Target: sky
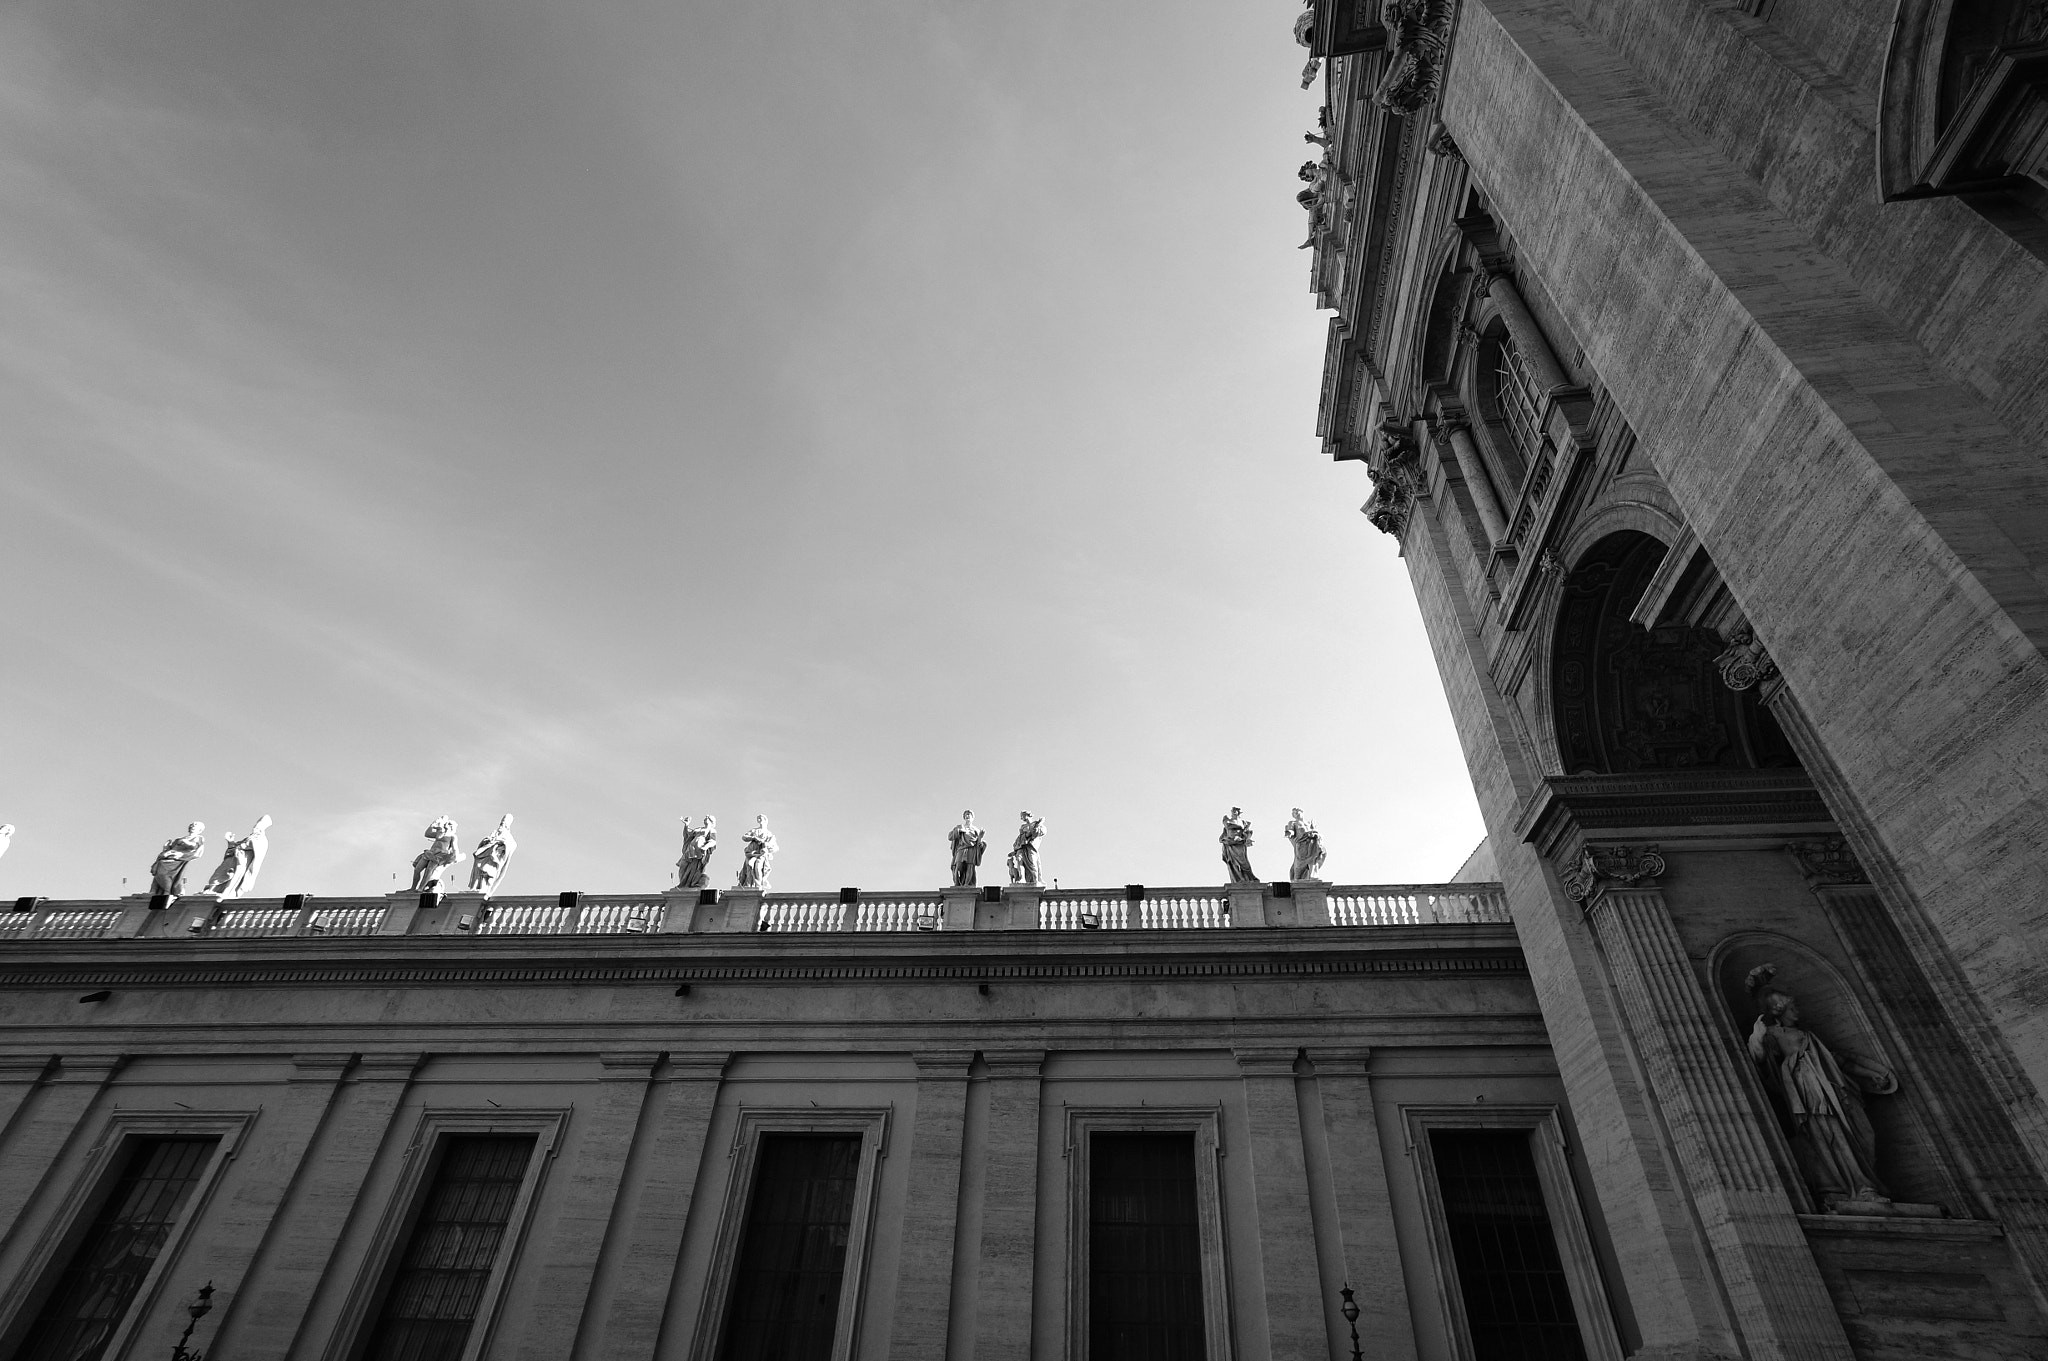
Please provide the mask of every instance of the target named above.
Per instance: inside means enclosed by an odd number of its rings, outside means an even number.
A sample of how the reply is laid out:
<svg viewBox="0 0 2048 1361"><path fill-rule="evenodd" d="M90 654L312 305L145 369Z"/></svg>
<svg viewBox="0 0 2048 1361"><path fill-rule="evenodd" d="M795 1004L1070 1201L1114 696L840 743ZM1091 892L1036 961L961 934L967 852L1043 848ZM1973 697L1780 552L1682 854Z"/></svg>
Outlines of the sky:
<svg viewBox="0 0 2048 1361"><path fill-rule="evenodd" d="M1321 827L1337 883L1447 880L1483 831L1397 547L1363 519L1364 469L1327 460L1313 432L1327 314L1313 310L1295 174L1315 112L1286 0L843 0L25 0L0 10L0 820L19 829L0 867L0 896L106 897L141 889L158 845L198 818L213 839L274 818L258 893L375 894L399 888L432 818L454 817L466 849L510 811L518 841L503 892L650 892L672 880L683 815L716 814L723 837L711 881L730 884L743 827L764 813L779 841L775 889L930 888L947 881L946 832L968 807L991 832L990 880L1023 808L1046 818L1045 874L1067 886L1220 883L1219 819L1240 804L1255 823L1254 868L1284 875L1290 806Z"/></svg>

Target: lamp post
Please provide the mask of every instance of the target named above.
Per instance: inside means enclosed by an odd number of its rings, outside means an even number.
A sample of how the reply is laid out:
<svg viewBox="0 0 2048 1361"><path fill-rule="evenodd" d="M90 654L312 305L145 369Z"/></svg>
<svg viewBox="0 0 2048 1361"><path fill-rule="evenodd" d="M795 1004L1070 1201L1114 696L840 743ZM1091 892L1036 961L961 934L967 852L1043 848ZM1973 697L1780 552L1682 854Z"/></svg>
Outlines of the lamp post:
<svg viewBox="0 0 2048 1361"><path fill-rule="evenodd" d="M1360 1310L1353 1296L1353 1292L1346 1282L1340 1291L1343 1301L1340 1311L1350 1327L1352 1349L1351 1354L1352 1361L1362 1361L1356 1324L1360 1314Z"/></svg>
<svg viewBox="0 0 2048 1361"><path fill-rule="evenodd" d="M185 1346L200 1319L212 1308L210 1298L214 1290L210 1281L198 1290L195 1301L186 1307L191 1318L173 1349L171 1361L203 1361L203 1353L189 1351Z"/></svg>

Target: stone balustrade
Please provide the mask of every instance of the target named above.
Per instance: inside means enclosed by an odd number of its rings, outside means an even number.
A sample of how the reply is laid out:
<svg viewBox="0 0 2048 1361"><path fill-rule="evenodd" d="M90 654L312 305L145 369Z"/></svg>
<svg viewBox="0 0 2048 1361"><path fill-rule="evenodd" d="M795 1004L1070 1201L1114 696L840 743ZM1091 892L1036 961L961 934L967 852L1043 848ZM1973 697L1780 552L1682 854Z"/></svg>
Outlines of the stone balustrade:
<svg viewBox="0 0 2048 1361"><path fill-rule="evenodd" d="M730 932L806 933L941 930L1189 930L1258 927L1396 927L1510 922L1505 896L1499 884L1339 885L1303 882L1178 888L1055 889L1017 886L913 892L764 893L747 889L674 891L642 895L561 894L554 897L395 894L376 898L321 898L310 895L225 901L187 895L156 906L144 895L108 900L19 899L13 911L0 910L0 941L150 938L242 938L454 934L509 936Z"/></svg>

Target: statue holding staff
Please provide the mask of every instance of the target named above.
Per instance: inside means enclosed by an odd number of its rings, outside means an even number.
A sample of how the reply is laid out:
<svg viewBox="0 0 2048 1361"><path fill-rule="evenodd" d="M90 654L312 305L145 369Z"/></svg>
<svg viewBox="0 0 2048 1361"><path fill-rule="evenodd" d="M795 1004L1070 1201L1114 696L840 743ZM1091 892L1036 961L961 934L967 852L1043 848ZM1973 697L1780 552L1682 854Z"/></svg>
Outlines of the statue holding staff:
<svg viewBox="0 0 2048 1361"><path fill-rule="evenodd" d="M1326 859L1326 853L1319 832L1311 821L1305 818L1300 808L1293 808L1291 820L1285 825L1284 834L1293 845L1294 855L1289 878L1294 881L1312 881Z"/></svg>
<svg viewBox="0 0 2048 1361"><path fill-rule="evenodd" d="M510 831L513 815L508 813L502 817L497 829L479 842L472 854L468 891L480 893L487 898L493 894L506 865L517 844Z"/></svg>
<svg viewBox="0 0 2048 1361"><path fill-rule="evenodd" d="M412 861L413 876L410 890L431 893L445 892L443 878L463 857L457 846L455 821L443 816L434 821L423 834L431 844Z"/></svg>
<svg viewBox="0 0 2048 1361"><path fill-rule="evenodd" d="M769 888L768 877L773 858L778 849L776 839L768 829L764 815L757 815L756 824L742 834L743 860L736 881L736 887L765 889Z"/></svg>
<svg viewBox="0 0 2048 1361"><path fill-rule="evenodd" d="M232 899L246 896L253 890L257 874L267 851L267 831L273 821L267 814L260 817L249 834L241 837L228 837L226 855L201 892L213 894L222 899Z"/></svg>
<svg viewBox="0 0 2048 1361"><path fill-rule="evenodd" d="M680 818L684 825L684 845L677 865L679 889L701 889L707 885L708 866L717 843L715 818L707 813L697 827L691 828L687 814Z"/></svg>
<svg viewBox="0 0 2048 1361"><path fill-rule="evenodd" d="M1230 883L1255 883L1259 882L1249 862L1249 850L1253 842L1252 827L1249 819L1243 816L1241 808L1233 807L1224 819L1219 840L1222 858Z"/></svg>
<svg viewBox="0 0 2048 1361"><path fill-rule="evenodd" d="M190 866L204 851L204 823L194 821L189 824L184 835L166 840L151 867L151 893L176 896L182 893L183 876Z"/></svg>
<svg viewBox="0 0 2048 1361"><path fill-rule="evenodd" d="M974 824L972 810L963 810L961 823L949 832L948 839L951 850L951 864L953 886L972 886L976 884L978 867L985 850L986 832Z"/></svg>
<svg viewBox="0 0 2048 1361"><path fill-rule="evenodd" d="M1039 847L1044 835L1044 820L1024 810L1020 815L1021 823L1007 860L1012 884L1038 885L1042 883Z"/></svg>

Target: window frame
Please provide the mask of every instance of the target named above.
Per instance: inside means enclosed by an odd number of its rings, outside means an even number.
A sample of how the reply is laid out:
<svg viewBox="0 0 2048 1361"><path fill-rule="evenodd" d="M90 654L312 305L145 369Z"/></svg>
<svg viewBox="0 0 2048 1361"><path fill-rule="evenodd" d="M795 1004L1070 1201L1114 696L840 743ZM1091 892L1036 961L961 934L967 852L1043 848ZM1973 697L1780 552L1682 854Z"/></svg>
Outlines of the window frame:
<svg viewBox="0 0 2048 1361"><path fill-rule="evenodd" d="M731 1164L689 1354L691 1361L714 1361L723 1342L763 1136L787 1134L858 1135L861 1145L830 1361L851 1361L864 1311L866 1274L870 1262L881 1161L886 1157L892 1107L832 1108L808 1107L740 1107L727 1157Z"/></svg>
<svg viewBox="0 0 2048 1361"><path fill-rule="evenodd" d="M1096 1133L1190 1133L1194 1134L1197 1219L1201 1247L1204 1331L1208 1361L1230 1361L1233 1357L1227 1238L1224 1229L1220 1161L1224 1154L1219 1106L1161 1107L1067 1107L1063 1156L1067 1164L1067 1196L1066 1357L1071 1361L1085 1361L1089 1353L1091 1137Z"/></svg>
<svg viewBox="0 0 2048 1361"><path fill-rule="evenodd" d="M1474 1361L1474 1352L1429 1133L1435 1129L1461 1130L1528 1131L1533 1157L1588 1361L1625 1361L1611 1304L1571 1173L1563 1130L1556 1105L1489 1105L1473 1107L1404 1105L1400 1107L1428 1236L1440 1313L1455 1361Z"/></svg>
<svg viewBox="0 0 2048 1361"><path fill-rule="evenodd" d="M17 1347L101 1211L138 1139L215 1137L216 1144L158 1254L102 1353L117 1358L127 1349L137 1328L153 1309L165 1281L217 1189L227 1165L237 1153L260 1112L118 1109L107 1114L68 1192L44 1228L14 1281L0 1297L0 1350Z"/></svg>
<svg viewBox="0 0 2048 1361"><path fill-rule="evenodd" d="M467 1135L532 1135L535 1146L507 1220L501 1246L481 1296L461 1361L475 1361L487 1351L508 1283L516 1267L548 1169L558 1148L573 1108L532 1109L496 1108L427 1108L421 1112L402 1156L403 1165L322 1356L324 1361L350 1361L368 1346L378 1312L398 1269L401 1251L426 1202L430 1170L438 1170L447 1139Z"/></svg>

